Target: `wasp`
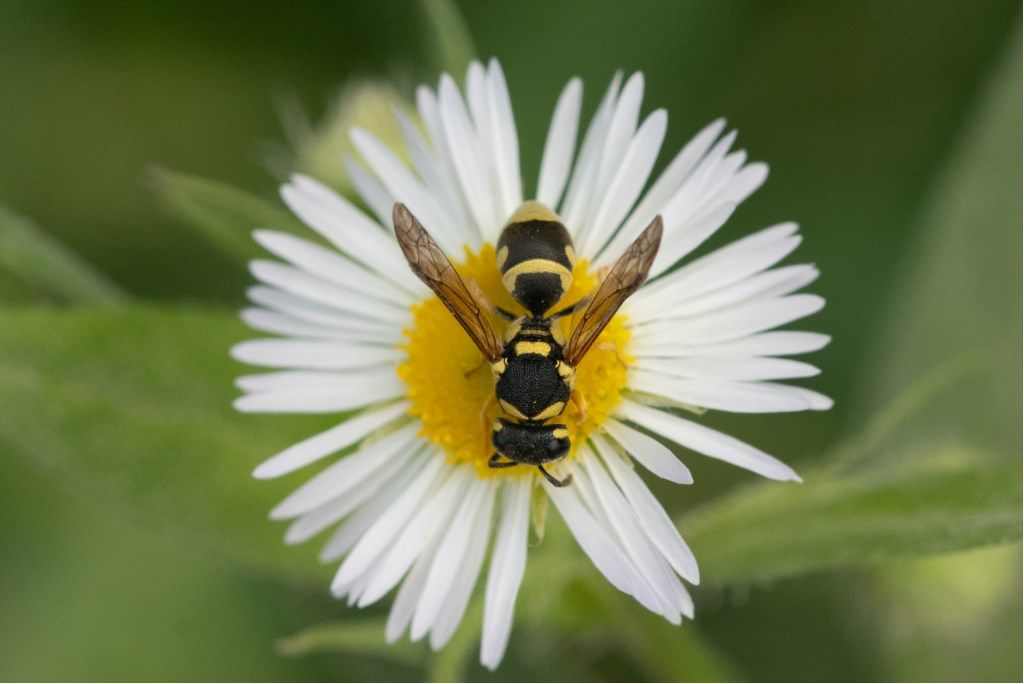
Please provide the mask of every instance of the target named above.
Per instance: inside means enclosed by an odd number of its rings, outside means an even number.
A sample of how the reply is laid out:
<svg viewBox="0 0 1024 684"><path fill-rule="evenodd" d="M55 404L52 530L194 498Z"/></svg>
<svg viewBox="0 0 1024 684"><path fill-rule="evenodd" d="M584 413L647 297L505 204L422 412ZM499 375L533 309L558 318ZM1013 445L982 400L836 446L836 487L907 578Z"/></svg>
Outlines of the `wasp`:
<svg viewBox="0 0 1024 684"><path fill-rule="evenodd" d="M549 313L570 288L576 257L568 231L555 213L539 202L529 201L520 206L505 223L496 245L496 259L504 287L527 313L519 316L494 305L473 281L461 278L451 261L404 204L394 205L393 220L397 240L414 274L438 296L476 345L491 368L495 391L480 413L494 452L487 464L494 469L522 464L534 466L555 487L568 486L572 475L560 480L549 473L543 465L563 459L570 450L569 430L565 423L554 422L572 402L582 422L586 415L586 405L574 385L576 368L623 303L645 282L660 244L663 220L658 215L604 275L591 294L562 309ZM501 338L492 327L492 316L504 319L508 324ZM503 414L492 425L486 420L487 412L496 403ZM570 315L574 324L567 340L558 321Z"/></svg>

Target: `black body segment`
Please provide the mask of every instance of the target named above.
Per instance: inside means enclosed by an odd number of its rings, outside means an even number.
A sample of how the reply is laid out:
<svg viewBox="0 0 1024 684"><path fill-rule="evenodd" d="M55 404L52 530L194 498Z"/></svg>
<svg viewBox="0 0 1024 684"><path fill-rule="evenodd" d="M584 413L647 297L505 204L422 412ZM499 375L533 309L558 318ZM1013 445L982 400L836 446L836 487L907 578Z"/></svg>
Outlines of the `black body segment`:
<svg viewBox="0 0 1024 684"><path fill-rule="evenodd" d="M532 465L539 465L564 458L570 447L568 428L563 424L542 425L525 423L517 423L500 417L492 434L492 441L497 453L517 463Z"/></svg>
<svg viewBox="0 0 1024 684"><path fill-rule="evenodd" d="M540 420L557 415L547 416L548 410L563 409L569 398L571 389L558 372L557 359L533 353L519 355L514 354L508 358L506 368L498 380L496 386L496 393L503 409L511 415L521 420Z"/></svg>
<svg viewBox="0 0 1024 684"><path fill-rule="evenodd" d="M535 317L540 317L560 300L571 284L575 256L570 235L556 214L538 202L526 202L512 215L500 234L497 244L496 260L505 286L515 299Z"/></svg>

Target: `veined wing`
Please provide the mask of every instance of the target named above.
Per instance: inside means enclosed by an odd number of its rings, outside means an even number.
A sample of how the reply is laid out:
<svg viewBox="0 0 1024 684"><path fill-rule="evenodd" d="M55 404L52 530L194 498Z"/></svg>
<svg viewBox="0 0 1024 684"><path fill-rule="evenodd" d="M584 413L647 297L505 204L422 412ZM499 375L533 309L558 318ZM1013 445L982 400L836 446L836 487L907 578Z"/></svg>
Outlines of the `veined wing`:
<svg viewBox="0 0 1024 684"><path fill-rule="evenodd" d="M446 255L404 204L396 203L393 210L394 229L400 246L414 274L434 292L459 322L488 361L492 363L501 358L503 345L491 326L490 315L493 306L479 288L469 286L460 276Z"/></svg>
<svg viewBox="0 0 1024 684"><path fill-rule="evenodd" d="M578 365L611 319L625 301L630 296L645 282L658 250L663 230L662 218L659 214L619 258L593 294L589 298L589 304L574 327L564 348L564 359L570 365Z"/></svg>

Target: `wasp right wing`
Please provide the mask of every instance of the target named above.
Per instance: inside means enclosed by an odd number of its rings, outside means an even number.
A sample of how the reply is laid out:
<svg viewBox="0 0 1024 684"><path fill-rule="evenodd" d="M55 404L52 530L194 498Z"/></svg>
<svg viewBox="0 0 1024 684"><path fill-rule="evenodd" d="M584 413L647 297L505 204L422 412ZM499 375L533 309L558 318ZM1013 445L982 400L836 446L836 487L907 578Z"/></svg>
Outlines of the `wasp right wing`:
<svg viewBox="0 0 1024 684"><path fill-rule="evenodd" d="M464 282L446 255L404 204L396 203L393 209L393 223L398 242L414 274L432 290L455 317L488 361L492 364L502 357L503 344L491 326L490 315L493 306L477 286Z"/></svg>
<svg viewBox="0 0 1024 684"><path fill-rule="evenodd" d="M593 294L587 298L588 302L579 322L575 324L564 348L564 361L570 365L578 365L605 327L627 298L631 295L645 282L658 251L663 229L662 219L659 214L619 258Z"/></svg>

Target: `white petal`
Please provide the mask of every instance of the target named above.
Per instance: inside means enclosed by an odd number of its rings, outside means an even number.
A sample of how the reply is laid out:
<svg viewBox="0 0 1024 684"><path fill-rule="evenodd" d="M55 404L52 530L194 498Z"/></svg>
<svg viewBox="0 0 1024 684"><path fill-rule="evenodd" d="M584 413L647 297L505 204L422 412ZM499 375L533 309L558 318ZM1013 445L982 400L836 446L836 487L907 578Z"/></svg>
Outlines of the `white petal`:
<svg viewBox="0 0 1024 684"><path fill-rule="evenodd" d="M699 583L699 573L696 558L679 533L673 522L656 498L626 460L610 446L611 445L597 434L592 439L594 445L639 519L645 532L654 544L662 553L678 574L688 581L695 584Z"/></svg>
<svg viewBox="0 0 1024 684"><path fill-rule="evenodd" d="M392 210L396 200L379 181L352 158L346 155L343 160L348 176L359 195L372 211L381 225L386 227L392 224Z"/></svg>
<svg viewBox="0 0 1024 684"><path fill-rule="evenodd" d="M687 179L666 203L661 211L666 216L673 215L678 221L673 220L672 225L677 223L681 226L685 225L685 220L698 211L707 208L709 201L720 201L709 191L711 183L729 177L721 172L724 164L727 173L735 170L744 160L734 155L730 160L728 152L737 137L735 129L722 137L699 162Z"/></svg>
<svg viewBox="0 0 1024 684"><path fill-rule="evenodd" d="M710 237L729 219L737 205L733 202L723 202L694 217L689 217L684 221L672 215L672 209L667 207L663 217L666 227L658 253L650 271L650 277L656 277L671 267ZM679 229L669 230L668 225L680 225Z"/></svg>
<svg viewBox="0 0 1024 684"><path fill-rule="evenodd" d="M307 272L355 293L359 296L378 300L381 304L406 308L416 300L411 295L341 254L327 249L302 238L282 232L260 229L253 232L254 239L267 250Z"/></svg>
<svg viewBox="0 0 1024 684"><path fill-rule="evenodd" d="M318 371L310 370L278 371L240 376L235 381L236 386L245 393L252 393L269 391L313 388L329 388L354 384L367 384L372 385L388 382L393 370L384 366L367 370L362 368L337 371Z"/></svg>
<svg viewBox="0 0 1024 684"><path fill-rule="evenodd" d="M508 90L504 75L497 60L492 58L489 63L486 82L492 145L494 156L492 163L497 172L496 177L502 203L499 207L499 216L508 217L523 201L520 173L518 138ZM498 227L497 223L488 239L494 239Z"/></svg>
<svg viewBox="0 0 1024 684"><path fill-rule="evenodd" d="M679 582L669 565L648 539L623 494L615 484L596 456L584 444L579 460L588 475L603 508L607 511L617 537L636 568L655 592L661 604L663 616L674 624L680 624L682 607L677 600L679 595L676 586Z"/></svg>
<svg viewBox="0 0 1024 684"><path fill-rule="evenodd" d="M718 119L709 124L684 146L638 204L613 240L597 257L602 258L605 254L618 255L650 222L677 191L720 134L725 125L725 119Z"/></svg>
<svg viewBox="0 0 1024 684"><path fill-rule="evenodd" d="M631 585L628 592L644 607L657 614L663 614L662 604L656 592L644 575L636 566L618 536L615 524L611 519L611 512L602 504L595 487L586 471L579 467L574 467L572 486L578 493L580 499L593 517L594 521L602 531L629 568Z"/></svg>
<svg viewBox="0 0 1024 684"><path fill-rule="evenodd" d="M392 643L398 639L408 626L416 606L421 598L429 570L434 561L440 540L435 538L425 552L420 555L402 584L395 598L385 626L385 636L388 643Z"/></svg>
<svg viewBox="0 0 1024 684"><path fill-rule="evenodd" d="M667 113L660 109L651 114L640 127L628 148L607 188L602 193L598 208L591 221L592 226L580 248L582 254L596 254L614 233L646 184L663 142L667 124Z"/></svg>
<svg viewBox="0 0 1024 684"><path fill-rule="evenodd" d="M457 222L415 177L411 171L387 146L374 136L360 128L353 128L350 132L350 137L354 145L391 195L403 202L431 233L446 252L450 254L462 246L457 231ZM403 263L402 268L408 271L408 265Z"/></svg>
<svg viewBox="0 0 1024 684"><path fill-rule="evenodd" d="M638 314L636 308L630 308L630 320L639 326L648 321L678 319L690 317L754 301L780 297L793 293L814 281L819 276L819 272L813 265L801 264L766 271L701 295L687 297L678 291L674 293L679 299L662 302L660 311L651 310L649 301L647 311Z"/></svg>
<svg viewBox="0 0 1024 684"><path fill-rule="evenodd" d="M656 344L672 343L691 345L703 345L734 340L783 325L817 312L824 306L824 299L817 295L798 294L779 298L755 301L680 321L660 321L636 330L635 339Z"/></svg>
<svg viewBox="0 0 1024 684"><path fill-rule="evenodd" d="M815 267L808 265L796 265L764 272L741 281L679 304L669 310L673 319L697 315L758 300L781 297L792 293L811 283L819 276L819 272Z"/></svg>
<svg viewBox="0 0 1024 684"><path fill-rule="evenodd" d="M726 342L711 342L701 345L685 345L673 342L658 343L633 339L633 351L637 356L674 358L682 356L696 357L717 356L765 356L799 354L813 352L821 349L831 341L830 336L818 333L794 331L778 331L761 333Z"/></svg>
<svg viewBox="0 0 1024 684"><path fill-rule="evenodd" d="M382 559L381 567L358 598L357 606L364 607L377 601L393 588L444 526L448 525L452 514L465 488L474 476L470 468L454 468L436 489L428 494L424 502L411 518Z"/></svg>
<svg viewBox="0 0 1024 684"><path fill-rule="evenodd" d="M481 664L493 671L500 663L506 650L513 623L515 601L526 566L529 510L532 480L525 478L515 478L504 484L502 488L502 509L489 570L485 598L480 657Z"/></svg>
<svg viewBox="0 0 1024 684"><path fill-rule="evenodd" d="M586 244L590 233L595 212L600 200L620 165L636 130L643 93L644 83L642 73L636 72L628 79L617 102L610 118L606 133L602 142L596 168L584 193L579 194L581 204L570 208L566 214L566 222L578 226L573 233L578 236L577 243Z"/></svg>
<svg viewBox="0 0 1024 684"><path fill-rule="evenodd" d="M409 270L393 236L387 233L353 205L319 182L302 175L294 175L290 183L281 187L281 195L285 202L303 221L337 247L368 267L414 294L423 292L424 288Z"/></svg>
<svg viewBox="0 0 1024 684"><path fill-rule="evenodd" d="M247 289L247 295L253 302L299 320L342 331L359 331L368 335L375 335L386 340L400 340L402 335L401 327L384 321L368 319L327 305L311 301L306 298L274 288L265 286L255 286Z"/></svg>
<svg viewBox="0 0 1024 684"><path fill-rule="evenodd" d="M582 217L591 193L591 187L596 180L601 154L618 96L622 73L617 72L597 109L585 134L560 212L568 230L575 236L579 227L578 222Z"/></svg>
<svg viewBox="0 0 1024 684"><path fill-rule="evenodd" d="M427 448L423 445L418 445L405 459L401 468L370 498L355 511L330 537L325 543L319 555L320 563L334 562L344 556L365 534L397 499L405 493L413 479L420 474L427 463L444 456ZM346 588L342 588L337 595L343 595ZM403 455L396 457L402 459Z"/></svg>
<svg viewBox="0 0 1024 684"><path fill-rule="evenodd" d="M278 368L335 369L359 369L371 366L394 365L404 356L398 348L355 344L333 341L312 341L285 339L260 339L239 343L231 349L231 356L242 363Z"/></svg>
<svg viewBox="0 0 1024 684"><path fill-rule="evenodd" d="M607 188L614 177L636 131L644 90L644 79L642 73L636 71L627 81L618 100L610 122L608 132L602 148L595 189L600 192Z"/></svg>
<svg viewBox="0 0 1024 684"><path fill-rule="evenodd" d="M457 177L481 237L486 234L486 230L502 221L496 210L490 175L483 152L480 139L473 125L457 87L451 76L444 74L441 78L439 90L439 102L441 121Z"/></svg>
<svg viewBox="0 0 1024 684"><path fill-rule="evenodd" d="M790 467L773 457L734 438L680 417L624 399L617 408L619 417L629 420L686 448L749 470L771 479L800 481L799 477Z"/></svg>
<svg viewBox="0 0 1024 684"><path fill-rule="evenodd" d="M820 393L805 388L775 383L759 383L764 386L795 393L808 403L812 410L827 410L831 409L834 403L832 399Z"/></svg>
<svg viewBox="0 0 1024 684"><path fill-rule="evenodd" d="M262 332L293 337L320 338L393 346L397 344L400 338L400 333L388 335L351 328L343 329L304 321L292 316L261 308L251 307L243 310L240 315L241 319L250 327Z"/></svg>
<svg viewBox="0 0 1024 684"><path fill-rule="evenodd" d="M261 463L253 472L254 477L260 479L276 478L295 471L324 457L353 445L386 426L405 414L411 405L408 401L402 401L387 406L370 409L354 417L349 418L335 427L296 444Z"/></svg>
<svg viewBox="0 0 1024 684"><path fill-rule="evenodd" d="M608 536L582 503L574 485L563 488L556 488L545 482L546 488L552 500L577 542L598 569L614 587L628 594L633 595L636 579L634 571L614 540Z"/></svg>
<svg viewBox="0 0 1024 684"><path fill-rule="evenodd" d="M481 525L489 525L490 521L479 518L482 508L493 495L491 482L478 480L471 484L441 543L428 575L425 587L412 619L411 638L415 641L420 639L434 626L457 575L459 567L467 562L467 555L474 527Z"/></svg>
<svg viewBox="0 0 1024 684"><path fill-rule="evenodd" d="M401 494L362 536L340 567L331 584L332 593L339 595L345 586L364 572L389 546L416 510L424 498L435 486L446 466L443 458L430 458L423 469Z"/></svg>
<svg viewBox="0 0 1024 684"><path fill-rule="evenodd" d="M402 470L408 467L412 459L410 455L402 453L391 459L370 477L364 479L359 487L344 493L293 520L285 532L285 544L296 544L305 542L344 518L378 495L381 490L392 485L395 480L403 478Z"/></svg>
<svg viewBox="0 0 1024 684"><path fill-rule="evenodd" d="M630 372L629 389L647 394L665 398L676 404L741 413L768 413L801 411L811 409L810 403L798 393L783 385L772 386L764 383L717 380L684 380L642 370Z"/></svg>
<svg viewBox="0 0 1024 684"><path fill-rule="evenodd" d="M766 228L720 248L685 265L656 281L647 283L637 294L645 300L656 293L670 296L660 303L663 308L668 302L694 297L744 279L774 265L794 250L800 244L801 238L795 234L798 228L795 223L788 222Z"/></svg>
<svg viewBox="0 0 1024 684"><path fill-rule="evenodd" d="M632 352L637 360L631 365L636 368L674 377L700 379L758 381L810 377L818 374L820 370L809 364L788 359L757 357L725 356L670 357L640 356L635 348Z"/></svg>
<svg viewBox="0 0 1024 684"><path fill-rule="evenodd" d="M382 306L378 300L331 283L297 268L273 261L263 260L252 260L249 265L249 270L255 278L267 284L315 302L347 312L350 316L395 325L400 327L405 325L409 317L408 311L389 306Z"/></svg>
<svg viewBox="0 0 1024 684"><path fill-rule="evenodd" d="M539 201L549 207L557 207L565 187L575 150L583 88L580 78L572 78L563 90L558 99L547 136L542 159L536 196Z"/></svg>
<svg viewBox="0 0 1024 684"><path fill-rule="evenodd" d="M342 385L320 385L253 392L234 401L234 407L241 412L298 413L334 413L371 405L402 396L405 392L405 384L396 376L392 378L373 374L367 378L359 377L358 381L349 379Z"/></svg>
<svg viewBox="0 0 1024 684"><path fill-rule="evenodd" d="M272 510L270 515L274 519L292 518L307 512L357 487L390 461L408 452L416 439L419 423L411 423L376 440L364 442L358 451L341 459L312 478L286 498Z"/></svg>
<svg viewBox="0 0 1024 684"><path fill-rule="evenodd" d="M681 484L693 484L693 478L688 468L666 447L656 440L613 419L608 419L604 429L622 446L626 453L658 477Z"/></svg>
<svg viewBox="0 0 1024 684"><path fill-rule="evenodd" d="M421 118L428 132L436 154L426 154L433 162L428 165L425 161L422 168L414 156L413 158L428 189L435 194L452 215L456 217L459 224L458 232L468 244L472 244L471 238L477 234L475 223L471 217L468 204L462 192L441 122L440 111L436 96L429 88L422 86L417 89L417 107ZM418 132L410 122L407 138L420 137Z"/></svg>
<svg viewBox="0 0 1024 684"><path fill-rule="evenodd" d="M481 570L489 539L495 496L494 481L488 483L485 501L478 510L470 540L462 563L459 567L450 591L438 616L431 629L429 642L432 649L436 651L444 647L452 637L462 619Z"/></svg>

